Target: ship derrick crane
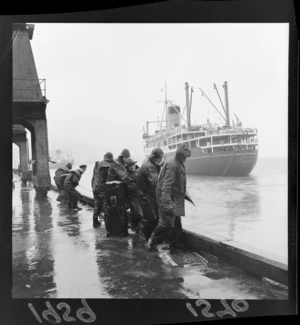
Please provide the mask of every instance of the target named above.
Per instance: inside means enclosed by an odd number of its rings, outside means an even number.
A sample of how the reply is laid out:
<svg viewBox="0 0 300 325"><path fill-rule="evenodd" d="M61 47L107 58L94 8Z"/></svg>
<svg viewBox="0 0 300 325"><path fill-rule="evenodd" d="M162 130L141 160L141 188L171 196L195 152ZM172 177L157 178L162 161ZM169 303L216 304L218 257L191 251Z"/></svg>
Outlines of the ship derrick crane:
<svg viewBox="0 0 300 325"><path fill-rule="evenodd" d="M222 114L212 102L209 98L199 86L199 88L202 94L202 96L205 96L210 103L218 113L223 119L225 122L227 127L230 127L230 115L229 110L228 95L227 82L226 80L223 86L225 93L225 108L224 106L218 91L216 84L214 84L214 89L215 89L217 93L223 109L225 116Z"/></svg>
<svg viewBox="0 0 300 325"><path fill-rule="evenodd" d="M237 124L237 126L242 126L242 122L241 121L235 113L234 114L236 118Z"/></svg>
<svg viewBox="0 0 300 325"><path fill-rule="evenodd" d="M226 109L225 108L222 101L217 88L216 84L214 84L214 89L215 89L217 93L222 106L224 112L227 118L227 125L230 126L229 108L228 101L227 83L226 81L223 86L223 87L225 91ZM233 112L236 118L237 126L241 126L242 124L240 120L237 115ZM233 124L234 126L234 122L232 122Z"/></svg>
<svg viewBox="0 0 300 325"><path fill-rule="evenodd" d="M211 101L209 98L199 86L199 88L202 94L202 96L205 96L210 103L215 109L224 120L226 123L226 119L223 115L216 107Z"/></svg>
<svg viewBox="0 0 300 325"><path fill-rule="evenodd" d="M221 104L224 112L226 116L226 111L221 98L218 91L216 84L214 82L214 88L216 91L219 98Z"/></svg>
<svg viewBox="0 0 300 325"><path fill-rule="evenodd" d="M158 120L156 121L146 121L146 134L149 135L149 124L152 123L161 123L164 121L160 121Z"/></svg>

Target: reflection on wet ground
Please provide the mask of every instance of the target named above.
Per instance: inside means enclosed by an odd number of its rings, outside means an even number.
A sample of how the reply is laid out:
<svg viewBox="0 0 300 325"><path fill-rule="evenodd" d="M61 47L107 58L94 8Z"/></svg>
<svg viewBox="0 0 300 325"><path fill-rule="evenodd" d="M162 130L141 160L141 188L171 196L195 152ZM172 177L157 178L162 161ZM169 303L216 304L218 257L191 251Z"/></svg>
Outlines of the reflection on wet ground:
<svg viewBox="0 0 300 325"><path fill-rule="evenodd" d="M16 182L13 194L13 219L12 223L13 249L13 279L12 298L161 298L246 299L287 299L287 289L273 286L204 252L202 254L208 261L208 267L197 265L185 267L173 266L170 262L170 256L168 251L150 252L145 251L144 242L135 234L131 232L127 238L106 238L106 233L104 225L96 229L92 228L92 207L83 206L83 210L75 212L68 209L67 205L56 201L57 193L50 190L46 199L37 199L32 186L22 187L21 182Z"/></svg>

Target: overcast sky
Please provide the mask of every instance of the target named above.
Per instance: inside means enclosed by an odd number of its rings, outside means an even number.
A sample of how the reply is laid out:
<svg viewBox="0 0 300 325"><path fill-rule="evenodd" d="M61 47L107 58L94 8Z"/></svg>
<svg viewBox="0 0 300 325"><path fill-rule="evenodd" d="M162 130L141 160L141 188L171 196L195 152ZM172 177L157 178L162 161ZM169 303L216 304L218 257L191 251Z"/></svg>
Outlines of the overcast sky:
<svg viewBox="0 0 300 325"><path fill-rule="evenodd" d="M229 102L232 117L234 112L245 126L257 128L259 132L259 156L287 156L288 72L288 24L154 24L56 24L46 24L36 23L31 43L39 78L46 78L48 103L47 112L50 154L53 148L57 149L72 150L75 156L97 157L101 159L106 150L111 150L116 157L124 147L128 148L134 156L143 155L142 135L146 120L154 120L162 116L164 97L162 90L167 79L168 98L183 108L185 104L184 82L188 82L194 88L191 119L193 123L205 123L207 118L218 123L221 121L205 97L201 96L200 86L220 110L221 106L213 86L215 82L221 95L224 99L223 82L228 80Z"/></svg>

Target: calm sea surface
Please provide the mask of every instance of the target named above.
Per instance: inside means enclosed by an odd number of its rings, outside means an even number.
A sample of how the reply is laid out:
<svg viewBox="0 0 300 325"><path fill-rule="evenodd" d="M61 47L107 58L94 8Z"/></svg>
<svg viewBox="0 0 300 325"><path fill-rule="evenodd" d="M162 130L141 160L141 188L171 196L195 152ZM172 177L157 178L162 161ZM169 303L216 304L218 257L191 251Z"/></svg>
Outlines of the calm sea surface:
<svg viewBox="0 0 300 325"><path fill-rule="evenodd" d="M215 177L187 176L187 189L197 207L186 201L186 217L182 218L184 228L197 233L215 233L236 241L250 245L256 248L277 254L287 261L288 248L287 241L288 237L287 204L287 158L265 158L259 157L257 164L249 177ZM91 186L91 180L94 165L89 165L87 171L82 177L78 190L84 194L92 197ZM51 170L52 176L55 170Z"/></svg>

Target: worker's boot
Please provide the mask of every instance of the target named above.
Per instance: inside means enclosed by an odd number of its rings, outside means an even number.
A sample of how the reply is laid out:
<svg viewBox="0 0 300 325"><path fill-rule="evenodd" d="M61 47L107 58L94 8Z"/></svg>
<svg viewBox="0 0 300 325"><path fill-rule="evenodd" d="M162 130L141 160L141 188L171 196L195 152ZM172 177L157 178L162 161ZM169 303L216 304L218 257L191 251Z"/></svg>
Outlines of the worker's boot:
<svg viewBox="0 0 300 325"><path fill-rule="evenodd" d="M146 240L145 247L148 251L158 251L157 247L153 241L153 240L150 236L150 238L147 242Z"/></svg>
<svg viewBox="0 0 300 325"><path fill-rule="evenodd" d="M168 228L160 225L157 225L153 231L149 239L146 243L145 245L146 249L153 251L157 251L157 245L158 245L163 242L164 238L167 236Z"/></svg>
<svg viewBox="0 0 300 325"><path fill-rule="evenodd" d="M95 227L95 228L101 225L101 222L99 222L98 217L97 215L93 215L93 227Z"/></svg>

